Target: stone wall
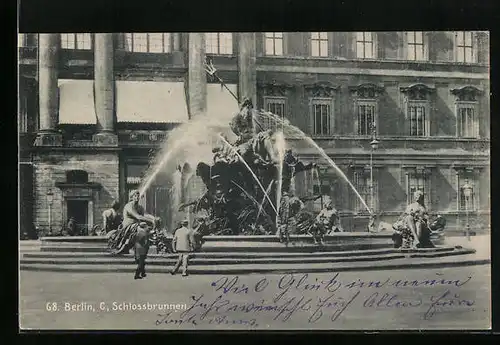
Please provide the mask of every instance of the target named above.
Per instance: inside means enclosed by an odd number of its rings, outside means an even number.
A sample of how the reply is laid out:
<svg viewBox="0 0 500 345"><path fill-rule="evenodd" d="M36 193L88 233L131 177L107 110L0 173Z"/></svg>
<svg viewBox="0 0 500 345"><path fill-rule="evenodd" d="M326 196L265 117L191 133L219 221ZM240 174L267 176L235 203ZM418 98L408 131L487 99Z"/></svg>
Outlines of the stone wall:
<svg viewBox="0 0 500 345"><path fill-rule="evenodd" d="M39 153L34 159L34 197L35 201L34 220L35 225L42 231L46 232L49 228L49 202L46 194L50 190L54 193L51 214L52 231L59 231L66 221L63 217L63 195L61 190L56 186L56 182L64 182L66 179L66 171L71 170L85 170L88 174L88 178L89 182L97 182L103 187L98 191L98 196L94 202L94 224L102 224L102 212L106 209L110 207L115 200L119 200L119 168L118 155L115 153L96 153L58 152L50 151L46 153Z"/></svg>

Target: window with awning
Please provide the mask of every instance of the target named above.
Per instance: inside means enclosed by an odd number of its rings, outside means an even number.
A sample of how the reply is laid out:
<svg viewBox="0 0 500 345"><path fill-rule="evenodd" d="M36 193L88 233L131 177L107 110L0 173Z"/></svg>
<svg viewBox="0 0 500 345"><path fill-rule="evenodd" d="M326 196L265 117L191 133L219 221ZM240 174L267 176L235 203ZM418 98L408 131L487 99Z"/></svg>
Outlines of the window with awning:
<svg viewBox="0 0 500 345"><path fill-rule="evenodd" d="M58 79L59 95L59 124L84 124L82 125L96 124L96 118L93 88L94 80Z"/></svg>
<svg viewBox="0 0 500 345"><path fill-rule="evenodd" d="M207 115L212 119L216 118L225 121L230 121L233 116L239 109L238 102L225 87L223 87L219 84L207 84ZM227 84L228 87L236 96L237 92L237 84Z"/></svg>
<svg viewBox="0 0 500 345"><path fill-rule="evenodd" d="M189 120L185 91L183 82L163 82L141 81L116 81L116 113L118 122L141 123L183 123Z"/></svg>

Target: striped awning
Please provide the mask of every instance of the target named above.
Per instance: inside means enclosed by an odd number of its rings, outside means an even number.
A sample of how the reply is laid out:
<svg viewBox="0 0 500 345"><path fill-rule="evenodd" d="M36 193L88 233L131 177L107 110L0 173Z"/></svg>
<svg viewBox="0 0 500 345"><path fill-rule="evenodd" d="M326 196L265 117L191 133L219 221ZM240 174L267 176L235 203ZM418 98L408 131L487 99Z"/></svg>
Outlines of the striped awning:
<svg viewBox="0 0 500 345"><path fill-rule="evenodd" d="M59 79L58 81L59 93L59 124L96 124L97 120L96 118L93 87L93 80Z"/></svg>
<svg viewBox="0 0 500 345"><path fill-rule="evenodd" d="M189 120L185 91L183 82L164 82L142 81L116 81L116 113L118 122L141 123L183 123Z"/></svg>

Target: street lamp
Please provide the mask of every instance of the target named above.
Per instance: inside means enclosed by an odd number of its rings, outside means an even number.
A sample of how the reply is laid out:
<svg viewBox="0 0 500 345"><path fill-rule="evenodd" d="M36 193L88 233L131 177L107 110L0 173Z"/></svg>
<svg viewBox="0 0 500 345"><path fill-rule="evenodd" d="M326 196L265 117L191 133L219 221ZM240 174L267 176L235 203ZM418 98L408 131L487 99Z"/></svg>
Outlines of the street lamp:
<svg viewBox="0 0 500 345"><path fill-rule="evenodd" d="M370 192L371 204L370 206L372 210L373 213L374 211L374 190L373 169L373 155L375 150L377 150L380 142L376 139L376 124L374 123L373 122L371 127L372 133L372 140L370 143L371 148L370 155Z"/></svg>
<svg viewBox="0 0 500 345"><path fill-rule="evenodd" d="M465 200L466 220L466 232L467 240L470 241L470 232L469 213L469 202L472 192L472 186L468 183L467 179L465 183L462 187L464 194L466 200Z"/></svg>
<svg viewBox="0 0 500 345"><path fill-rule="evenodd" d="M51 189L49 189L46 195L47 195L48 207L48 214L49 230L49 234L52 234L52 211L53 197L54 195Z"/></svg>

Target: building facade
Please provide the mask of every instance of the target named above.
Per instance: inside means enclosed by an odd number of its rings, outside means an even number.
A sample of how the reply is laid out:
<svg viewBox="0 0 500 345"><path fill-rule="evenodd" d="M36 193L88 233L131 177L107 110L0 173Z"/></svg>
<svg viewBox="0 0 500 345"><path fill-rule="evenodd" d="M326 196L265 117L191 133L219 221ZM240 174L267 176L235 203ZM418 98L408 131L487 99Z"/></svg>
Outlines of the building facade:
<svg viewBox="0 0 500 345"><path fill-rule="evenodd" d="M302 160L320 162L319 174L302 174L295 179L295 192L300 195L319 193L331 198L340 212L346 231L366 231L368 208L373 209L385 221L392 222L402 211L416 190L424 191L426 205L432 213L441 213L447 218L450 231L464 229L467 221L475 231L489 231L490 187L489 35L485 32L449 32L191 33L19 34L19 73L20 217L21 231L32 232L35 227L44 232L58 232L70 216L86 229L101 222L101 213L116 200L126 203L128 190L137 187L157 150L171 129L198 116L211 116L237 110L237 101L205 72L204 62L210 58L221 77L238 98L249 96L258 107L284 117L312 139L337 166L333 168L309 142L291 138L288 143ZM169 203L171 187L159 182L147 191L144 201L149 211L165 218L170 216L164 205ZM183 186L197 181L184 181L193 167L183 166L178 169ZM347 177L359 194L360 199L336 169ZM465 197L464 185L472 187L471 196ZM188 200L191 196L181 192L181 198ZM370 146L374 138L380 143ZM308 207L319 208L319 202Z"/></svg>

